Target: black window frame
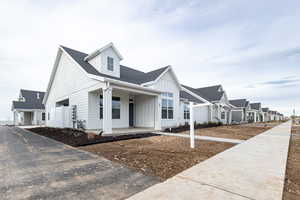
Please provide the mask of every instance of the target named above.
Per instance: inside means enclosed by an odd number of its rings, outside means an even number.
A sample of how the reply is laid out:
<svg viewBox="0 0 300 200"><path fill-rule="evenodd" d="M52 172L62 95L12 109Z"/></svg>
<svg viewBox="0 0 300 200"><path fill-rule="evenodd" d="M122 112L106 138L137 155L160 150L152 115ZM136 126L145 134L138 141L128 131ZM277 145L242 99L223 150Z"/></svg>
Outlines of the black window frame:
<svg viewBox="0 0 300 200"><path fill-rule="evenodd" d="M119 97L112 97L112 119L120 119L121 111L121 98ZM103 119L103 95L100 95L99 110L99 118L102 119ZM117 107L116 105L117 103Z"/></svg>
<svg viewBox="0 0 300 200"><path fill-rule="evenodd" d="M163 93L162 96L162 103L161 118L166 120L170 120L174 119L174 100L173 95L174 97L173 93Z"/></svg>
<svg viewBox="0 0 300 200"><path fill-rule="evenodd" d="M46 113L44 111L42 114L42 121L45 121L46 119Z"/></svg>
<svg viewBox="0 0 300 200"><path fill-rule="evenodd" d="M189 104L188 103L184 103L184 119L187 120L185 119L190 119L190 113Z"/></svg>
<svg viewBox="0 0 300 200"><path fill-rule="evenodd" d="M107 59L107 69L110 71L114 71L114 59L112 57L108 56Z"/></svg>

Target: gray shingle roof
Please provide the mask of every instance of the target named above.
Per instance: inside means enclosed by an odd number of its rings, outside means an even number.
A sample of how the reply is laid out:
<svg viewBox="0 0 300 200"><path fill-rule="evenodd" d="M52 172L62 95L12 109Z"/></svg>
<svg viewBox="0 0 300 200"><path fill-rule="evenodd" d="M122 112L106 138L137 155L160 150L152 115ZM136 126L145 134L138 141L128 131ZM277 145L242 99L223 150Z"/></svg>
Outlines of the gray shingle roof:
<svg viewBox="0 0 300 200"><path fill-rule="evenodd" d="M236 99L232 100L229 100L229 103L237 107L243 108L247 106L247 100L245 99Z"/></svg>
<svg viewBox="0 0 300 200"><path fill-rule="evenodd" d="M262 108L263 113L264 112L268 112L269 110L269 108Z"/></svg>
<svg viewBox="0 0 300 200"><path fill-rule="evenodd" d="M45 94L45 92L36 91L20 89L22 90L20 91L23 98L24 96L25 100L26 101L13 101L12 103L13 105L11 106L15 109L45 109L45 108L42 102ZM39 92L39 98L38 100L37 95Z"/></svg>
<svg viewBox="0 0 300 200"><path fill-rule="evenodd" d="M198 88L194 88L184 85L182 85L182 86L196 94L200 96L208 101L217 101L221 100L222 97L224 93L224 91L221 91L220 93L219 89L221 86L222 85L217 85L208 87Z"/></svg>
<svg viewBox="0 0 300 200"><path fill-rule="evenodd" d="M246 101L246 103L245 107L248 107L250 102L248 101Z"/></svg>
<svg viewBox="0 0 300 200"><path fill-rule="evenodd" d="M130 83L139 84L140 84L156 80L168 67L168 66L151 71L147 73L137 70L121 65L120 66L120 78L115 77L111 76L101 73L95 69L92 65L85 61L84 60L84 59L88 54L72 49L71 49L67 47L61 46L85 71L90 74L103 77L108 78L114 79Z"/></svg>
<svg viewBox="0 0 300 200"><path fill-rule="evenodd" d="M260 110L261 106L261 103L251 103L250 105L251 109Z"/></svg>
<svg viewBox="0 0 300 200"><path fill-rule="evenodd" d="M184 99L188 99L186 100L196 103L204 103L204 102L195 97L184 91L180 91L180 98Z"/></svg>

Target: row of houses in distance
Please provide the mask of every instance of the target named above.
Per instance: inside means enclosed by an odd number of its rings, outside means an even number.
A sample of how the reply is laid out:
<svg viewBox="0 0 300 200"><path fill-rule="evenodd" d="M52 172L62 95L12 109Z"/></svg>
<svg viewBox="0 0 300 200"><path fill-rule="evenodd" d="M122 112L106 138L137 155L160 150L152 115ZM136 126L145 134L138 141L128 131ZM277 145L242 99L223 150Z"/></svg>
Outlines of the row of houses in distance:
<svg viewBox="0 0 300 200"><path fill-rule="evenodd" d="M180 83L172 67L168 66L148 72L143 72L120 64L123 57L114 45L111 43L89 54L62 46L59 47L46 92L21 90L18 101L13 101L12 108L15 125L45 124L54 127L83 127L89 130L99 130L104 134L112 134L118 129L146 128L150 130L160 130L170 127L174 127L188 123L190 118L189 103L200 104L206 103L208 106L198 107L194 111L196 123L221 122L225 124L255 122L263 122L283 119L283 115L267 108L262 108L261 103L252 103L244 99L229 100L227 94L222 85L194 88Z"/></svg>

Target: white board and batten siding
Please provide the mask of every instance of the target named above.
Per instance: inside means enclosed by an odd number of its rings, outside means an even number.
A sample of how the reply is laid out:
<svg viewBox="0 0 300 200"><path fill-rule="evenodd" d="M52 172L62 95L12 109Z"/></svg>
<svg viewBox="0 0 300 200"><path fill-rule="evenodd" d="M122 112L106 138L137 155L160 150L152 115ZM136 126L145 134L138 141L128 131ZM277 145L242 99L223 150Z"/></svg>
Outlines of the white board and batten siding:
<svg viewBox="0 0 300 200"><path fill-rule="evenodd" d="M74 62L73 62L69 56L62 52L60 59L58 63L57 69L48 97L46 104L46 122L47 126L52 126L56 127L60 124L56 118L61 118L60 111L56 112L56 102L63 101L61 100L69 99L69 105L77 105L77 116L78 120L83 120L88 121L88 92L91 88L97 84L101 84L100 82L88 78L81 68ZM71 122L68 122L69 126L72 126ZM50 115L50 120L48 119L48 115ZM54 115L58 115L57 117Z"/></svg>
<svg viewBox="0 0 300 200"><path fill-rule="evenodd" d="M104 74L105 74L116 77L120 77L120 59L113 49L112 47L105 49L103 52L92 59L88 61L91 65L95 67L98 71ZM108 70L107 67L107 58L109 57L113 58L113 71Z"/></svg>
<svg viewBox="0 0 300 200"><path fill-rule="evenodd" d="M179 125L180 123L180 104L179 100L180 98L179 93L180 95L180 89L175 79L169 69L155 84L151 85L151 88L157 89L162 91L164 92L168 92L173 94L174 105L173 118L174 119L162 119L161 124L162 127L174 127Z"/></svg>
<svg viewBox="0 0 300 200"><path fill-rule="evenodd" d="M155 97L153 96L137 95L134 100L135 110L135 126L138 127L142 127L153 128L155 124L155 101Z"/></svg>
<svg viewBox="0 0 300 200"><path fill-rule="evenodd" d="M194 121L196 121L196 123L208 123L209 120L210 122L209 115L210 117L209 111L210 113L209 106L202 106L200 107L195 107L194 110ZM180 103L180 124L183 125L187 123L190 123L190 120L188 119L184 119L184 103L182 100Z"/></svg>

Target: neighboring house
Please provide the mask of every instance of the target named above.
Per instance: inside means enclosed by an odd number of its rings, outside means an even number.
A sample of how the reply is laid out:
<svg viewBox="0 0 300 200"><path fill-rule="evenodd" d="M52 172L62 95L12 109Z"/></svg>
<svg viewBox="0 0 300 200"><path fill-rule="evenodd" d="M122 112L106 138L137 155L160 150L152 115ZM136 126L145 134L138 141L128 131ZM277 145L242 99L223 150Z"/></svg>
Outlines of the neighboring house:
<svg viewBox="0 0 300 200"><path fill-rule="evenodd" d="M12 108L14 125L41 125L45 124L45 108L42 102L45 94L44 92L28 90L21 89L19 95L18 101L13 101L12 104Z"/></svg>
<svg viewBox="0 0 300 200"><path fill-rule="evenodd" d="M217 122L221 122L224 124L230 124L232 115L231 114L231 110L233 107L229 102L226 93L221 85L217 85L208 87L198 88L194 88L184 85L182 85L183 90L187 91L195 96L202 98L204 101L212 103L210 104L212 105L201 108L201 113L205 113L206 119L205 121Z"/></svg>
<svg viewBox="0 0 300 200"><path fill-rule="evenodd" d="M266 122L271 121L270 115L269 112L269 108L262 108L263 118L263 122Z"/></svg>
<svg viewBox="0 0 300 200"><path fill-rule="evenodd" d="M180 124L183 125L189 123L190 117L190 110L189 106L190 102L197 104L209 103L210 105L210 102L201 97L182 87L182 89L180 92L180 105L181 111L180 118L181 116ZM197 123L207 123L210 121L209 116L209 107L207 106L203 106L199 107L195 107L194 110L194 121Z"/></svg>
<svg viewBox="0 0 300 200"><path fill-rule="evenodd" d="M261 122L263 121L263 117L262 112L261 103L250 103L250 110L248 110L248 122Z"/></svg>
<svg viewBox="0 0 300 200"><path fill-rule="evenodd" d="M89 54L85 53L62 46L59 47L55 62L44 100L47 114L46 122L47 126L60 127L77 127L82 125L87 129L101 130L105 134L112 134L116 128L135 128L139 127L155 130L160 130L166 127L178 126L181 122L180 93L181 87L171 66L164 67L147 73L128 67L121 65L120 62L123 58L119 52L112 43L107 45Z"/></svg>
<svg viewBox="0 0 300 200"><path fill-rule="evenodd" d="M247 112L250 108L249 102L245 99L236 99L232 100L229 100L229 103L235 107L233 108L232 109L232 122L235 123L243 123L247 122Z"/></svg>
<svg viewBox="0 0 300 200"><path fill-rule="evenodd" d="M276 116L276 111L269 110L268 112L270 121L275 121L276 119L275 114Z"/></svg>

